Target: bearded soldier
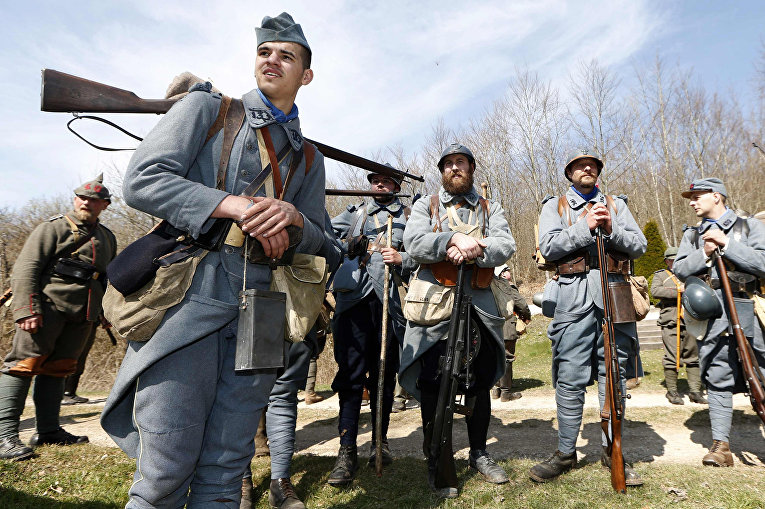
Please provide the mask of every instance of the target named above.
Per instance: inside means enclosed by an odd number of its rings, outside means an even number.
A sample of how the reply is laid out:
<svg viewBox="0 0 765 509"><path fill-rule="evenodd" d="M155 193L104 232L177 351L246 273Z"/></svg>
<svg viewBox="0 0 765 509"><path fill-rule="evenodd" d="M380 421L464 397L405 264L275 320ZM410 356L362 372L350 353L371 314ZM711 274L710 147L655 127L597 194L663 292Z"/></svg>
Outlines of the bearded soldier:
<svg viewBox="0 0 765 509"><path fill-rule="evenodd" d="M666 396L670 403L677 405L685 404L678 390L678 366L682 364L686 366L688 381L690 391L689 398L693 403L707 404L702 391L698 354L698 346L695 338L688 334L678 307L678 295L682 294L684 286L672 271L678 248L674 247L668 247L663 255L667 268L655 272L651 284L650 292L653 297L659 299L660 315L657 323L661 328L664 347L663 365L667 390ZM680 350L678 353L678 333L680 338Z"/></svg>
<svg viewBox="0 0 765 509"><path fill-rule="evenodd" d="M399 289L415 265L411 258L401 247L408 211L398 198L376 198L367 204L353 205L331 221L337 237L345 240L349 253L334 277L335 312L333 323L334 354L338 370L331 387L339 396L340 410L338 424L340 446L336 463L327 481L331 485L339 487L348 485L353 479L358 468L356 441L363 389L368 388L371 398L373 437L368 465L375 465L376 409L378 382L378 368L382 340L387 342L382 411L382 464L387 465L392 462L387 434L395 387L395 376L398 369L400 344L403 339L405 323L401 310ZM394 193L400 191L401 179L371 173L367 175L372 191ZM382 317L385 264L390 265L389 317ZM392 218L392 247L386 247L386 225L388 217ZM383 320L388 320L387 337L381 338Z"/></svg>
<svg viewBox="0 0 765 509"><path fill-rule="evenodd" d="M507 475L485 450L491 409L489 390L505 371L504 342L502 332L506 317L502 317L489 286L495 267L503 264L515 252L515 242L510 232L503 209L499 204L480 197L474 186L475 157L468 148L459 144L452 144L444 150L438 163L443 180L438 194L422 198L415 203L404 236L406 251L420 264L416 278L444 288L447 281L456 281L457 266L465 262L471 282L465 283L464 294L472 296L472 307L470 311L471 333L480 336L478 352L472 351L473 360L470 369L475 376L471 378L465 395L472 404L472 415L466 418L470 446L469 465L480 472L488 482L500 484L508 481ZM436 324L415 323L411 318L407 324L399 382L406 390L420 401L430 486L440 497L453 498L458 495L456 474L453 456L441 486L436 484L437 459L430 455L430 441L441 439L432 435L441 379L440 360L446 351L450 308ZM450 436L444 447L450 454L452 445Z"/></svg>
<svg viewBox="0 0 765 509"><path fill-rule="evenodd" d="M609 281L623 281L629 272L629 262L645 253L647 241L622 198L603 195L596 184L604 163L596 156L586 151L580 151L571 155L565 168L565 176L572 184L564 196L545 201L539 220L539 238L540 250L545 259L556 264L557 280L551 283L557 291L556 308L547 332L552 344L553 384L556 390L558 430L558 448L550 458L534 466L529 473L531 479L537 482L547 482L570 470L577 464L576 443L582 419L585 390L597 377L600 405L602 409L605 398L605 376L603 332L603 300L594 233L596 228L602 228L609 260ZM636 357L638 346L635 321L626 323L615 323L615 339L620 367L620 381L624 384L627 363ZM635 471L625 464L626 485L641 486L643 481ZM602 465L610 469L610 458L606 453L607 436L603 435Z"/></svg>
<svg viewBox="0 0 765 509"><path fill-rule="evenodd" d="M106 266L116 254L116 239L112 232L98 221L98 217L110 204L110 193L99 177L75 189L74 210L51 218L36 227L25 243L14 266L11 281L13 293L13 315L17 326L12 348L6 357L0 378L0 459L20 460L32 457L32 450L21 442L18 435L19 421L32 378L36 376L33 396L36 412L36 433L29 442L32 447L45 444L69 445L88 441L87 436L74 436L60 426L59 417L65 377L75 372L78 360L99 318Z"/></svg>
<svg viewBox="0 0 765 509"><path fill-rule="evenodd" d="M726 265L734 298L743 299L736 306L744 334L751 343L755 358L761 369L765 364L765 347L762 328L753 308L747 305L751 294L760 294L765 273L765 225L755 219L738 217L726 204L728 194L723 182L716 178L695 179L682 196L690 200L690 205L702 222L697 228L686 228L673 267L675 273L682 282L694 274L706 278L719 300L723 304L720 276L713 259L717 251ZM732 394L747 391L727 315L723 315L699 326L699 360L702 377L706 386L713 443L701 462L708 466L733 466L733 458L729 446L733 411ZM695 310L691 309L686 312L686 319Z"/></svg>

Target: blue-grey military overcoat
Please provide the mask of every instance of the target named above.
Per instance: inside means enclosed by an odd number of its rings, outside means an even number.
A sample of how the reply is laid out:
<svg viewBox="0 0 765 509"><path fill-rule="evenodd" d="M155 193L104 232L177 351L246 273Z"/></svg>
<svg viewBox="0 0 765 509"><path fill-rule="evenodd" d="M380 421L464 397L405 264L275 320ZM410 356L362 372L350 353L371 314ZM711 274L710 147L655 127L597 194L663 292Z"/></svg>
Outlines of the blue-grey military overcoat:
<svg viewBox="0 0 765 509"><path fill-rule="evenodd" d="M569 227L567 215L560 216L558 209L558 199L549 199L544 204L539 219L539 246L541 254L548 262L555 262L580 249L586 249L591 260L597 260L597 251L594 236L584 219L577 221L587 203L571 186L564 196L569 206L572 223ZM588 273L560 275L557 281L549 283L558 285L558 294L554 317L548 330L549 337L554 340L560 330L565 328L596 308L602 313L603 302L599 269L591 269ZM617 196L614 201L618 213L612 220L612 233L606 237L606 250L615 250L627 255L631 259L636 259L645 253L647 245L646 239L631 213L625 200ZM631 344L620 345L627 349L629 357L636 356L639 348L635 322L615 325L617 332L632 338ZM606 204L606 196L599 191L591 201ZM609 273L609 281L623 281L625 276ZM553 383L556 384L557 375L556 365L553 361ZM592 381L597 375L597 364L593 366ZM554 358L556 345L552 344Z"/></svg>
<svg viewBox="0 0 765 509"><path fill-rule="evenodd" d="M392 246L400 252L402 262L401 266L391 265L391 271L395 271L398 277L390 276L389 289L389 314L392 318L393 329L400 343L403 339L405 324L397 284L408 282L411 272L415 269L417 264L403 249L403 238L406 221L405 208L398 198L385 206L373 200L368 204L349 205L347 209L332 220L333 229L339 238L345 238L350 228L355 228L350 237L363 234L373 242L382 232L381 243L385 244L388 216L392 215ZM350 261L347 257L335 275L333 286L336 299L335 314L342 313L356 304L373 291L382 303L383 298L385 265L381 253L374 251L363 268L359 267L359 256Z"/></svg>
<svg viewBox="0 0 765 509"><path fill-rule="evenodd" d="M243 96L246 119L237 135L231 152L224 190L215 189L223 136L223 130L206 143L207 132L217 117L221 102L220 95L209 92L209 85L195 85L190 93L172 107L135 151L126 172L123 191L128 205L169 221L172 225L197 237L212 225L211 213L227 195L241 193L261 170L261 161L258 149L256 128L269 128L277 154L289 142L293 155L304 145L298 118L279 124L264 103L255 89ZM101 418L102 427L129 456L136 457L139 438L131 415L136 380L147 367L170 354L220 329L237 317L237 294L242 289L244 261L240 248L225 246L220 252L211 252L201 261L183 301L169 310L152 338L144 343L130 343ZM324 240L323 228L325 215L324 189L325 181L323 156L317 150L312 167L306 172L303 158L283 199L294 204L304 218L303 237L297 251L313 254L319 250ZM266 266L249 264L247 270L247 288L269 289L272 271ZM281 178L286 179L291 157L286 157L280 165ZM265 196L262 187L256 196Z"/></svg>
<svg viewBox="0 0 765 509"><path fill-rule="evenodd" d="M720 278L714 261L707 258L703 250L704 241L700 237L711 228L718 227L729 236L729 242L723 253L723 258L733 263L738 271L745 272L765 279L765 225L753 218L745 219L749 232L730 233L738 216L729 208L716 222L704 221L698 227L685 230L672 270L680 280L685 281L689 276L709 273L712 278ZM711 389L720 391L745 392L745 383L741 375L736 346L729 328L729 322L725 313L722 317L708 322L706 335L699 343L699 361L705 383ZM754 327L749 328L754 352L761 369L765 367L765 347L761 325L756 316L741 309L739 313L742 324L745 320ZM716 290L717 298L723 303L722 290ZM698 234L698 248L694 244L693 239Z"/></svg>
<svg viewBox="0 0 765 509"><path fill-rule="evenodd" d="M433 232L435 222L431 220L430 197L426 196L414 203L404 234L404 245L407 252L418 264L430 264L446 260L447 245L455 233L449 230L448 218L441 223L442 232ZM420 394L417 382L421 369L418 359L437 342L446 338L449 327L449 319L435 325L425 326L407 322L399 379L400 383L410 394L419 399ZM484 241L487 246L475 263L480 267L494 267L504 264L515 253L516 245L505 217L505 213L500 204L492 201L489 208L489 216ZM474 289L467 283L465 289L466 294L471 296L476 318L480 319L490 334L500 355L496 356L495 371L492 384L501 377L505 369L503 327L505 320L501 317L490 289ZM461 221L467 222L471 208L475 208L481 226L484 218L479 203L479 196L475 189L464 195L453 196L442 188L439 191L439 219L445 216L447 205L465 200L469 205L456 210ZM437 282L428 268L422 267L417 277L433 283Z"/></svg>

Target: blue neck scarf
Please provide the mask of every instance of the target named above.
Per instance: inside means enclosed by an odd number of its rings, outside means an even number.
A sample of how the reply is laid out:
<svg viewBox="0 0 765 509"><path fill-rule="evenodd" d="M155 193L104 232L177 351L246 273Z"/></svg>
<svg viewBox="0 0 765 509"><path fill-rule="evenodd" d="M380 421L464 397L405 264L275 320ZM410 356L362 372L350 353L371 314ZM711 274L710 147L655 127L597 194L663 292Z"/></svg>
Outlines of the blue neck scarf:
<svg viewBox="0 0 765 509"><path fill-rule="evenodd" d="M587 202L591 200L596 196L599 191L597 184L594 188L590 193L586 194L584 194L579 191L572 185L571 184L571 189L581 197Z"/></svg>
<svg viewBox="0 0 765 509"><path fill-rule="evenodd" d="M730 208L726 206L725 212L717 219L705 218L704 217L703 222L708 223L706 222L710 223L717 224L717 223L730 209Z"/></svg>
<svg viewBox="0 0 765 509"><path fill-rule="evenodd" d="M298 109L295 103L289 113L290 114L285 115L284 112L279 109L264 95L260 89L256 89L262 101L270 108L272 114L278 123L284 123L294 119L298 117Z"/></svg>

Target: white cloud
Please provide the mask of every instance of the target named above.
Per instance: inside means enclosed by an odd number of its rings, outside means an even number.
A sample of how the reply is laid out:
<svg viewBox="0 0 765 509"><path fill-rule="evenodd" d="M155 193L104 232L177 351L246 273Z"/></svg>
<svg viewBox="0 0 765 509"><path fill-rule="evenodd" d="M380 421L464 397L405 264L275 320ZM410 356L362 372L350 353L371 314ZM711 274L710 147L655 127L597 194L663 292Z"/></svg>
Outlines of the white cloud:
<svg viewBox="0 0 765 509"><path fill-rule="evenodd" d="M597 58L605 65L621 65L652 40L664 21L662 10L644 1L616 2L513 1L469 2L359 2L337 0L317 2L287 2L283 5L303 26L314 53L315 80L297 97L305 135L362 156L398 143L411 152L419 147L439 116L451 123L466 122L498 98L519 63L541 72L547 79L562 80L576 60ZM67 115L39 112L40 68L49 67L135 91L140 97L160 97L173 76L187 69L213 81L221 89L236 96L253 88L254 28L265 14L276 15L278 9L264 10L263 4L242 0L205 1L164 1L139 1L114 7L104 2L48 2L46 8L11 13L6 28L6 44L0 50L3 71L0 81L5 91L0 104L8 120L0 127L0 159L3 163L0 204L16 206L42 194L51 195L66 191L114 160L123 165L126 158L97 152L72 136L64 128ZM154 117L113 116L144 134L155 121Z"/></svg>

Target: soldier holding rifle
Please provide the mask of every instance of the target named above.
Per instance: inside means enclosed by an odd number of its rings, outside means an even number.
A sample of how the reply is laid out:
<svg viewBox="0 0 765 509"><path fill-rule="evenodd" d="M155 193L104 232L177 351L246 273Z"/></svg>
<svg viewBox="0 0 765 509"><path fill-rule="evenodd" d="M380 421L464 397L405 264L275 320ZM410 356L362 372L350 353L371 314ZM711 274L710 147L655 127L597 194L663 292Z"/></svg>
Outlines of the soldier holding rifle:
<svg viewBox="0 0 765 509"><path fill-rule="evenodd" d="M470 446L469 465L476 469L491 483L503 483L509 481L507 475L485 450L490 416L490 389L505 371L504 342L502 332L506 316L502 316L489 285L494 277L494 267L501 265L515 252L515 242L510 232L503 209L498 203L483 199L474 187L475 158L468 148L459 144L452 144L444 150L438 163L443 180L438 194L422 198L415 203L404 236L406 251L420 264L416 278L411 280L406 307L422 305L420 314L404 310L408 319L399 381L406 390L420 401L430 486L439 497L455 498L458 494L450 428L441 449L448 457L443 469L439 467L441 459L432 454L431 442L441 440L433 434L442 379L442 359L445 354L452 309L434 296L443 294L446 301L458 278L458 266L465 265L464 295L473 299L465 326L469 327L470 345L467 352L469 359L464 366L467 370L463 392L471 415L466 419ZM425 293L414 295L413 286L424 284L430 287Z"/></svg>
<svg viewBox="0 0 765 509"><path fill-rule="evenodd" d="M253 437L277 376L276 369L264 369L251 374L235 375L240 290L268 291L273 271L263 260L279 263L287 248L310 254L317 253L324 240L324 163L322 155L304 144L295 99L300 88L312 82L311 51L301 27L285 12L274 18L267 16L256 30L257 42L255 73L258 87L242 96L242 103L231 101L224 128L207 137L223 110L224 99L207 85L197 85L168 111L133 154L125 177L124 196L128 205L164 219L173 227L198 240L223 218L234 221L221 248L210 247L198 263L188 289L177 304L169 309L151 338L145 342L131 341L102 416L102 426L125 452L138 460L127 507L239 507L243 475L254 453ZM283 337L267 338L269 332L284 327L284 315L257 323L263 339L274 351L258 353L282 358ZM288 479L273 479L270 491L294 491ZM265 180L252 197L241 196L265 169ZM264 257L252 258L259 246ZM227 161L222 155L226 149L231 154Z"/></svg>
<svg viewBox="0 0 765 509"><path fill-rule="evenodd" d="M32 379L36 377L33 395L35 405L37 433L31 439L30 446L49 444L66 445L87 442L87 436L75 436L65 431L59 424L60 406L65 387L65 376L75 373L79 357L99 319L105 284L106 266L116 254L116 239L113 233L99 222L98 217L110 205L110 193L99 177L76 188L73 211L53 217L36 227L26 242L14 265L11 279L13 298L13 315L17 326L11 350L6 357L0 377L0 459L20 460L32 457L32 450L18 439L19 422Z"/></svg>
<svg viewBox="0 0 765 509"><path fill-rule="evenodd" d="M609 260L608 281L624 282L629 270L629 261L645 253L647 242L623 199L604 195L596 185L604 163L590 151L582 150L571 155L565 168L565 176L572 184L566 194L556 199L546 200L539 219L539 238L540 250L545 259L556 264L556 279L550 283L557 292L556 306L553 319L548 329L548 335L552 342L553 384L556 390L558 433L558 447L553 455L530 469L530 478L537 482L549 482L577 465L576 444L581 424L586 387L598 378L598 393L601 409L605 400L605 375L603 339L603 295L594 234L597 227L602 229ZM614 328L620 371L618 378L623 384L628 360L636 355L638 349L636 323L616 323ZM625 465L626 485L641 486L643 481L635 471ZM606 454L608 437L603 434L601 463L610 469L610 457Z"/></svg>
<svg viewBox="0 0 765 509"><path fill-rule="evenodd" d="M340 409L338 423L340 446L336 462L327 482L332 486L343 487L351 483L358 468L357 445L358 424L364 386L369 389L372 413L373 437L368 464L372 466L375 462L375 436L377 420L381 421L381 454L383 466L392 462L387 436L399 359L399 350L404 334L405 322L401 310L400 290L403 282L408 280L415 263L402 247L403 234L409 211L397 197L384 199L378 198L350 206L331 222L337 236L345 241L348 251L347 256L335 275L333 285L336 304L333 324L334 353L338 370L331 387L338 394ZM372 191L395 193L400 191L401 179L370 172L367 176ZM384 376L382 413L378 418L376 404L378 393L378 370L382 341L386 342L386 364ZM383 317L383 307L386 263L390 268L387 317ZM386 247L386 222L392 217L391 247ZM388 320L387 337L381 338L384 320Z"/></svg>
<svg viewBox="0 0 765 509"><path fill-rule="evenodd" d="M765 276L765 226L757 220L738 217L726 204L728 194L723 182L716 178L695 179L682 196L690 200L690 205L702 221L699 226L685 230L674 265L675 274L686 283L686 321L692 313L704 321L693 326L699 330L699 352L701 373L708 390L707 396L713 443L701 462L708 466L733 466L733 458L729 447L733 411L732 394L747 391L731 328L728 306L721 289L724 282L716 265L716 257L720 255L725 265L742 330L751 346L756 362L760 367L765 366L765 347L761 319L756 316L750 297L761 298L762 286ZM703 292L691 296L688 278L694 275L704 278L715 292L718 302L710 302L719 311L710 316L702 313L704 307L709 307Z"/></svg>
<svg viewBox="0 0 765 509"><path fill-rule="evenodd" d="M670 403L677 405L684 404L683 398L678 389L678 379L680 365L685 364L690 392L689 397L691 402L703 404L707 403L702 391L697 341L687 332L682 315L682 307L678 305L684 286L673 272L673 266L678 248L669 246L665 251L664 258L667 268L655 272L651 285L650 292L653 297L659 299L660 315L657 323L661 328L664 347L664 355L662 360L667 391L666 396Z"/></svg>

